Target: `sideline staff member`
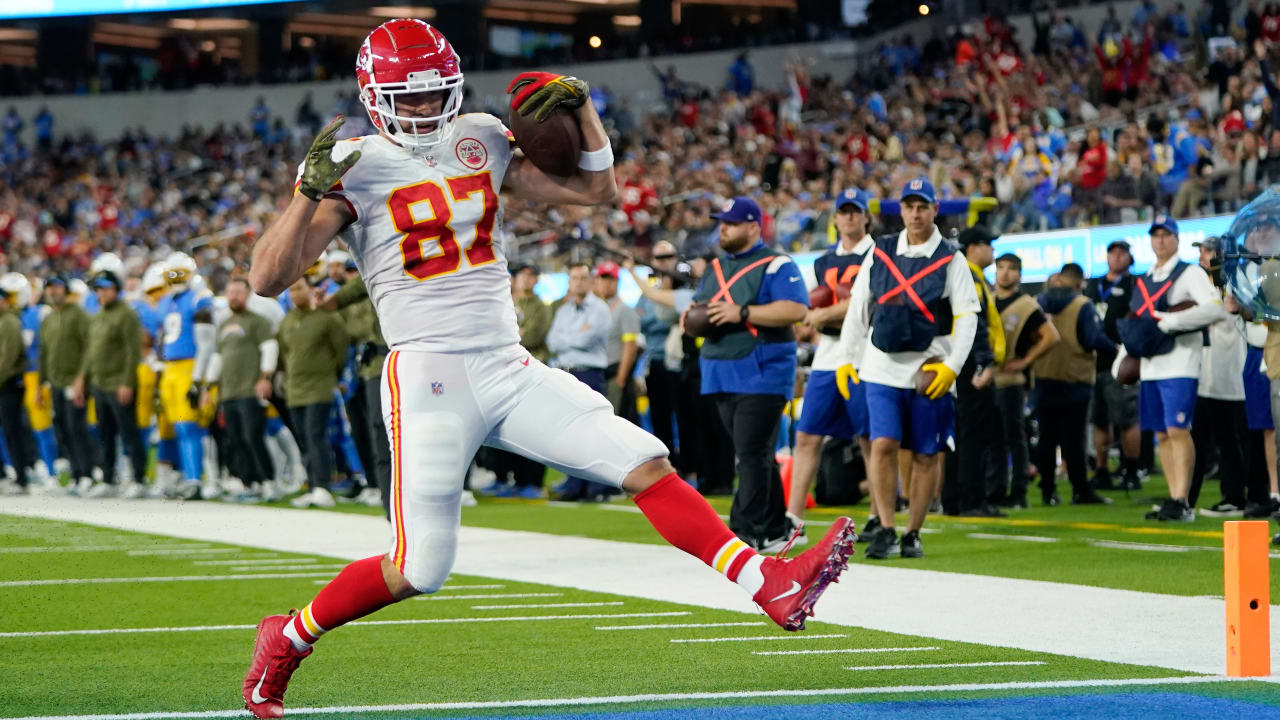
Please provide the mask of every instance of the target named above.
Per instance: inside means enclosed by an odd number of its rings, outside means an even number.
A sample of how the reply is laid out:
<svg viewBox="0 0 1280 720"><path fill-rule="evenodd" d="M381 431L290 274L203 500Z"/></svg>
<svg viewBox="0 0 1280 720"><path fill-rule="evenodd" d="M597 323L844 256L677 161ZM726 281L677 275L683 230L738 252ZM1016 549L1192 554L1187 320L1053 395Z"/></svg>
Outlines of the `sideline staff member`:
<svg viewBox="0 0 1280 720"><path fill-rule="evenodd" d="M954 424L954 397L949 393L974 343L980 307L968 263L952 243L944 240L934 222L938 207L933 186L924 177L908 181L900 197L904 231L879 238L855 280L840 340L858 369L849 364L837 370L839 383L865 381L872 449L868 470L878 509L895 507L899 448L913 451L909 525L900 545L892 513L885 512L866 552L867 558L884 559L896 548L903 557L923 557L919 535L938 480L938 457ZM914 390L917 371L937 373L923 396Z"/></svg>
<svg viewBox="0 0 1280 720"><path fill-rule="evenodd" d="M780 477L773 451L784 405L794 394L797 347L791 325L803 320L808 309L807 292L799 270L789 257L767 247L760 241L762 212L754 200L738 195L715 218L719 220L719 244L727 255L713 259L694 296L694 303L708 303L708 319L722 330L707 338L701 349L702 394L713 396L720 416L733 439L739 479L730 514L730 528L742 539L760 552L776 552L786 543L792 529L785 513Z"/></svg>

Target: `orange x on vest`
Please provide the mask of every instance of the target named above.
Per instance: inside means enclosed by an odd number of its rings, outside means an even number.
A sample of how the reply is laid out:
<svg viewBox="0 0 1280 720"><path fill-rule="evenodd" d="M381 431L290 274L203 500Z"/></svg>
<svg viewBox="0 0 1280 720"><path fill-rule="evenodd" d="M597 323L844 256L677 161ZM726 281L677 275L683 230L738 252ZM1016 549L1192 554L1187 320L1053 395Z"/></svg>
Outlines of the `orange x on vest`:
<svg viewBox="0 0 1280 720"><path fill-rule="evenodd" d="M882 304L900 293L905 293L930 322L936 322L935 317L912 287L921 279L951 262L952 256L944 256L911 276L907 279L894 263L889 255L877 247L875 253L878 259L885 264L888 269L898 282L898 286L884 294L878 299L877 303Z"/></svg>
<svg viewBox="0 0 1280 720"><path fill-rule="evenodd" d="M1134 314L1140 317L1145 311L1150 318L1155 311L1154 304L1169 288L1172 284L1172 280L1167 280L1153 295L1149 292L1142 278L1137 278L1137 286L1143 298L1142 304Z"/></svg>
<svg viewBox="0 0 1280 720"><path fill-rule="evenodd" d="M766 256L742 268L726 282L719 258L712 259L712 264L719 287L719 291L708 302L713 303L725 300L731 300L730 287L750 271L773 260L775 256ZM745 323L748 330L753 336L758 334L756 328L749 323Z"/></svg>
<svg viewBox="0 0 1280 720"><path fill-rule="evenodd" d="M850 265L844 269L844 273L839 273L836 267L826 268L823 279L825 285L829 287L834 293L839 285L843 285L847 286L851 284L862 266L859 265Z"/></svg>

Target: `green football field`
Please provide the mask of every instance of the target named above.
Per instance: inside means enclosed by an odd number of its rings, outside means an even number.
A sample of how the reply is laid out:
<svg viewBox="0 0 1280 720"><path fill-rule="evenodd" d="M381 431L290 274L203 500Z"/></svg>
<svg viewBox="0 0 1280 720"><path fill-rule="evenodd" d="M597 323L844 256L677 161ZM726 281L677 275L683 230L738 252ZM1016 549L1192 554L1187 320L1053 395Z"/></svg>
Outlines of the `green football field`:
<svg viewBox="0 0 1280 720"><path fill-rule="evenodd" d="M470 575L454 575L441 593L399 604L326 636L295 676L286 702L287 716L634 718L638 720L855 716L867 713L888 717L1103 717L1145 713L1171 717L1280 717L1280 684L1022 649L1007 636L962 643L931 636L927 617L913 634L890 633L846 623L812 622L804 633L785 634L760 615L612 593ZM255 546L252 536L213 542L126 531L102 504L101 524L90 507L88 523L48 519L20 499L1 506L0 541L0 718L70 716L137 718L243 716L239 692L258 618L304 605L346 560ZM1143 524L1150 498L1117 494L1114 506L1033 508L1004 519L931 518L922 561L893 560L875 567L905 568L1193 597L1222 595L1221 522L1203 518L1183 526ZM484 501L463 511L464 526L644 544L663 543L632 504L566 505L541 501ZM265 510L309 530L338 518L330 511ZM1043 609L1002 607L994 596L990 613L1071 612L1049 594ZM810 537L842 509L811 510ZM840 588L856 587L864 561L860 549ZM207 503L210 516L244 512L236 506ZM145 500L149 512L164 513L176 504ZM340 505L337 512L378 514L355 505ZM726 513L728 498L714 498L717 509Z"/></svg>

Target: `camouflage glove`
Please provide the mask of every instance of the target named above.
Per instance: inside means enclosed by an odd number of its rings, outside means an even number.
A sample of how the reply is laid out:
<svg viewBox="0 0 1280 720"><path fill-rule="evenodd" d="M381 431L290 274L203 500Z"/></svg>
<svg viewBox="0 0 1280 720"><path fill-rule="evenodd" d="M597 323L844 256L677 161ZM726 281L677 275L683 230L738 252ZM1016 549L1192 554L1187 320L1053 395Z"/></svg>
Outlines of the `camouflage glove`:
<svg viewBox="0 0 1280 720"><path fill-rule="evenodd" d="M573 111L584 105L589 99L589 86L586 82L575 77L542 72L524 72L513 79L507 90L507 94L513 94L511 108L523 116L534 113L534 120L540 124L559 106Z"/></svg>
<svg viewBox="0 0 1280 720"><path fill-rule="evenodd" d="M311 200L319 201L338 181L360 158L360 151L353 151L341 161L335 161L330 154L336 142L336 134L345 121L343 117L339 115L317 135L306 156L298 191Z"/></svg>

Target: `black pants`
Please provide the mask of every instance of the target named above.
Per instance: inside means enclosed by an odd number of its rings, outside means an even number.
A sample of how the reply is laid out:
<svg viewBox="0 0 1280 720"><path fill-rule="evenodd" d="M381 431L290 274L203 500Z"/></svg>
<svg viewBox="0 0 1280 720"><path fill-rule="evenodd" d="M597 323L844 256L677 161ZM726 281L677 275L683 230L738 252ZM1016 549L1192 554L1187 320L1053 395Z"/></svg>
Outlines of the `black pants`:
<svg viewBox="0 0 1280 720"><path fill-rule="evenodd" d="M1042 496L1046 498L1054 494L1056 487L1055 473L1057 448L1061 447L1069 481L1075 494L1089 494L1091 487L1088 482L1087 447L1086 435L1089 401L1066 404L1056 404L1041 394L1037 407L1037 420L1039 431L1039 441L1035 450L1035 464L1040 474Z"/></svg>
<svg viewBox="0 0 1280 720"><path fill-rule="evenodd" d="M104 483L115 484L116 446L118 437L130 459L136 483L144 481L147 457L136 422L135 402L120 403L115 392L94 387L92 391L98 423L98 466L102 469Z"/></svg>
<svg viewBox="0 0 1280 720"><path fill-rule="evenodd" d="M93 464L91 450L86 408L77 406L66 397L68 388L52 387L53 418L56 440L70 463L73 480L91 476Z"/></svg>
<svg viewBox="0 0 1280 720"><path fill-rule="evenodd" d="M649 415L653 433L667 448L674 460L677 454L677 444L675 438L675 430L676 384L679 377L667 369L661 359L651 359L646 377L646 383L649 402ZM680 469L680 462L675 462L676 467Z"/></svg>
<svg viewBox="0 0 1280 720"><path fill-rule="evenodd" d="M309 489L321 488L328 489L330 484L333 470L333 460L328 442L327 433L329 415L332 409L332 402L288 407L293 422L299 433L297 437L307 469Z"/></svg>
<svg viewBox="0 0 1280 720"><path fill-rule="evenodd" d="M775 444L779 429L781 412L787 400L781 395L751 394L715 394L714 398L718 412L731 437L737 463L738 483L731 508L729 526L739 537L758 548L766 542L786 535L787 525L780 476L775 457Z"/></svg>
<svg viewBox="0 0 1280 720"><path fill-rule="evenodd" d="M380 488L384 511L389 519L389 513L391 462L389 441L382 412L381 395L381 375L361 380L363 396L365 403L365 418L368 428L373 463L366 466L366 476Z"/></svg>
<svg viewBox="0 0 1280 720"><path fill-rule="evenodd" d="M543 488L546 465L512 452L497 448L490 448L490 462L495 466L490 468L497 474L498 482L505 482L506 477L510 475L513 481L513 485L518 488L526 487Z"/></svg>
<svg viewBox="0 0 1280 720"><path fill-rule="evenodd" d="M238 458L238 465L241 479L249 486L274 477L274 466L265 443L265 409L255 397L224 399L222 408L226 424L226 435L232 450L232 455Z"/></svg>
<svg viewBox="0 0 1280 720"><path fill-rule="evenodd" d="M23 375L19 373L9 380L0 385L0 429L3 433L13 467L17 473L17 481L22 487L27 484L25 469L29 464L27 449L23 437Z"/></svg>
<svg viewBox="0 0 1280 720"><path fill-rule="evenodd" d="M997 475L1001 479L997 494L1004 491L1009 499L1025 499L1028 482L1027 470L1029 455L1025 418L1026 390L1023 385L996 389L996 401L1001 427L999 450L995 456L997 470L1002 471L1007 461L1009 465L1009 472L1005 475Z"/></svg>
<svg viewBox="0 0 1280 720"><path fill-rule="evenodd" d="M985 506L989 495L996 485L993 469L992 450L999 440L999 428L994 387L990 384L982 388L973 388L972 381L975 374L975 366L971 358L965 364L956 382L957 395L955 417L964 421L955 423L955 444L956 482L945 482L940 495L945 511L962 511L979 509Z"/></svg>
<svg viewBox="0 0 1280 720"><path fill-rule="evenodd" d="M376 486L376 480L373 476L375 460L373 455L372 442L370 435L370 425L367 418L368 404L364 395L366 391L364 384L358 380L350 398L345 404L347 416L350 427L350 435L365 474L365 481L367 486Z"/></svg>
<svg viewBox="0 0 1280 720"><path fill-rule="evenodd" d="M1197 449L1188 496L1188 504L1195 508L1209 463L1207 448L1214 446L1218 448L1222 500L1242 508L1246 505L1246 490L1248 474L1242 442L1248 435L1244 402L1198 397L1192 425L1192 442ZM1254 492L1249 499L1260 501L1268 496L1265 485L1260 499Z"/></svg>

